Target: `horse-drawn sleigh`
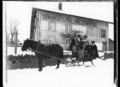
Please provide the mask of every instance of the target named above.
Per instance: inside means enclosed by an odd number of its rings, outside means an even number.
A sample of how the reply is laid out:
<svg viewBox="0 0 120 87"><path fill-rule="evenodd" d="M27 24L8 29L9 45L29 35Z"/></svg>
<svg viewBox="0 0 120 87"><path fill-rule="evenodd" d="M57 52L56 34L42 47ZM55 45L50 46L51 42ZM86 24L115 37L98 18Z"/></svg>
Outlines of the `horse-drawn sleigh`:
<svg viewBox="0 0 120 87"><path fill-rule="evenodd" d="M27 40L24 41L23 45L21 50L24 51L30 50L36 53L34 54L36 55L38 59L38 63L39 71L43 70L42 69L42 64L43 66L42 61L44 58L52 58L57 60L57 65L56 69L59 68L60 62L62 61L66 62L65 63L67 67L69 63L73 64L73 66L75 62L77 62L79 66L79 62L83 61L82 62L84 63L86 61L90 61L92 64L93 66L93 64L92 60L96 58L95 57L93 54L92 56L89 54L87 54L83 52L85 54L83 55L81 56L81 55L82 50L79 54L79 56L80 56L82 57L77 58L79 59L73 60L71 55L70 54L71 61L68 61L66 57L64 56L64 52L62 47L60 45L56 44L46 45L39 42L27 39Z"/></svg>

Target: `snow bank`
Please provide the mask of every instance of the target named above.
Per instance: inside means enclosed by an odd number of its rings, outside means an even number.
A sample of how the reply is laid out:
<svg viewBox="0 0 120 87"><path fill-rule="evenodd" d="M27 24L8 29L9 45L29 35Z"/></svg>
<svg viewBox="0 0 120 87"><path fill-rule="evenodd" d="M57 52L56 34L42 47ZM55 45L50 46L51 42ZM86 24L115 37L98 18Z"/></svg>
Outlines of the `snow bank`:
<svg viewBox="0 0 120 87"><path fill-rule="evenodd" d="M6 55L15 55L13 56L21 55L30 54L31 55L35 55L34 52L28 51L24 51L24 53L21 49L21 47L17 47L17 54L13 53L15 52L15 47L8 47L7 50L8 50L8 54Z"/></svg>

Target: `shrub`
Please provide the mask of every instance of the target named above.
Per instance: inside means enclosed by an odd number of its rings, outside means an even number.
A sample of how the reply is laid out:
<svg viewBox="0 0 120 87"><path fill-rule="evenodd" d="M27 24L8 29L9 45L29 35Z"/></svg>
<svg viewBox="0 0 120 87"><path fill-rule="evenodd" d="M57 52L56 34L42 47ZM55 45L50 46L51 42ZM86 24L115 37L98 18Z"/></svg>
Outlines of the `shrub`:
<svg viewBox="0 0 120 87"><path fill-rule="evenodd" d="M114 58L114 53L104 53L104 60L110 58Z"/></svg>
<svg viewBox="0 0 120 87"><path fill-rule="evenodd" d="M18 56L9 55L7 59L8 59L7 62L7 68L10 69L18 69L31 68L37 68L38 66L38 60L36 56L35 55L31 55L25 54L27 55L22 56L24 55L16 55ZM43 59L43 65L44 63L43 67L48 66L52 66L57 64L57 61L56 60L51 58L46 58L48 59ZM61 63L64 64L63 60Z"/></svg>

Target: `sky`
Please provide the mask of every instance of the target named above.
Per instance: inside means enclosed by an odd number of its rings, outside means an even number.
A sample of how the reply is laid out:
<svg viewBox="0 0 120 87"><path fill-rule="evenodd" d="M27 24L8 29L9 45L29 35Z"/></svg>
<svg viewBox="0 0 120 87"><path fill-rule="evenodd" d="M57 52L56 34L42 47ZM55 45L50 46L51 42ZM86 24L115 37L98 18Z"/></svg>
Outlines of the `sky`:
<svg viewBox="0 0 120 87"><path fill-rule="evenodd" d="M58 3L60 2L32 2L16 1L8 1L10 2L4 1L3 4L3 9L5 13L5 9L6 7L6 11L7 19L6 17L7 23L7 30L9 34L10 24L10 23L15 21L18 22L18 33L19 31L18 39L22 42L26 39L30 37L30 31L32 8L35 7L48 10L56 11L60 12L60 10L58 10ZM76 15L84 17L92 18L100 20L108 21L109 22L113 22L114 18L113 11L113 2L62 2L62 12L65 13ZM114 33L113 24L109 24L109 39L110 37L113 41L114 39Z"/></svg>

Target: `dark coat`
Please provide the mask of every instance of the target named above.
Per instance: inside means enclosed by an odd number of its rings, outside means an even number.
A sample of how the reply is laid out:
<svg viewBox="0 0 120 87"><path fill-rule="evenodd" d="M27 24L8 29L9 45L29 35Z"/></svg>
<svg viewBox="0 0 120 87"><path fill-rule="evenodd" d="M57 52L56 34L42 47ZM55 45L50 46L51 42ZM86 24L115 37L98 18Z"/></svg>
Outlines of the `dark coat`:
<svg viewBox="0 0 120 87"><path fill-rule="evenodd" d="M81 43L81 49L86 49L87 43L90 43L88 41L84 41L84 39Z"/></svg>
<svg viewBox="0 0 120 87"><path fill-rule="evenodd" d="M75 45L76 41L76 39L74 37L71 41L69 48L69 50L73 51L72 50L73 45Z"/></svg>
<svg viewBox="0 0 120 87"><path fill-rule="evenodd" d="M83 49L89 53L92 49L91 45L86 45L86 47L87 48Z"/></svg>
<svg viewBox="0 0 120 87"><path fill-rule="evenodd" d="M79 42L77 38L77 41L79 49L83 50L82 49L82 40L81 38Z"/></svg>
<svg viewBox="0 0 120 87"><path fill-rule="evenodd" d="M95 57L99 57L98 52L97 46L96 45L92 45L91 48L94 53L95 53Z"/></svg>
<svg viewBox="0 0 120 87"><path fill-rule="evenodd" d="M93 55L92 50L92 49L91 45L86 45L85 49L84 50L84 55L87 56L92 56Z"/></svg>
<svg viewBox="0 0 120 87"><path fill-rule="evenodd" d="M73 45L72 50L72 57L74 57L78 58L78 51L79 49L77 45Z"/></svg>

